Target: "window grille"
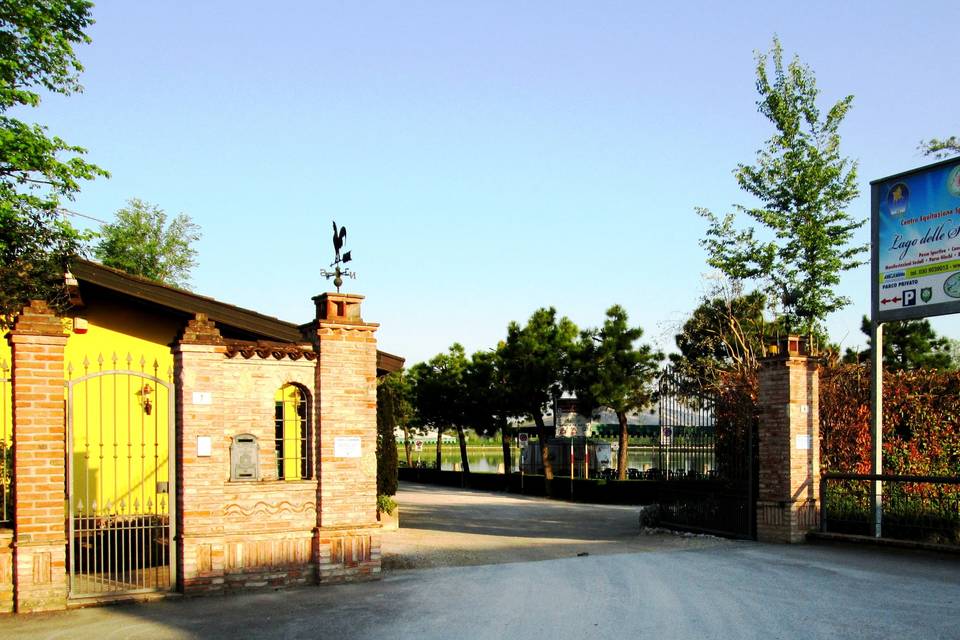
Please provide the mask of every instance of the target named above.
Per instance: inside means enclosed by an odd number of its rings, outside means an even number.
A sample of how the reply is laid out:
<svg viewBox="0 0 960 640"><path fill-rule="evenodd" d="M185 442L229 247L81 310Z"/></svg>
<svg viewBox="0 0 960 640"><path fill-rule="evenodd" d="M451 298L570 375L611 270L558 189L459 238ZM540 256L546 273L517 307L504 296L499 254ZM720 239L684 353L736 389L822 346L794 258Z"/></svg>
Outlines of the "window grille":
<svg viewBox="0 0 960 640"><path fill-rule="evenodd" d="M311 479L313 475L312 427L308 406L307 394L297 385L286 384L275 393L275 442L277 473L277 478L283 480L292 480Z"/></svg>

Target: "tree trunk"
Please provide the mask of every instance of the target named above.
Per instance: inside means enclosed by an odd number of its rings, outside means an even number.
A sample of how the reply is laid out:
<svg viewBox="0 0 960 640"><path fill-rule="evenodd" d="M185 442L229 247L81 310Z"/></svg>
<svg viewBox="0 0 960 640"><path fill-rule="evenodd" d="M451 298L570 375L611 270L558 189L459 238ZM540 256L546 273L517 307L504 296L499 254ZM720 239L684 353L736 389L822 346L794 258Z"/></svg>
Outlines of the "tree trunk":
<svg viewBox="0 0 960 640"><path fill-rule="evenodd" d="M547 492L549 493L550 480L551 482L554 476L552 466L549 457L548 436L541 412L538 410L533 413L533 417L537 427L539 444L545 479L548 487Z"/></svg>
<svg viewBox="0 0 960 640"><path fill-rule="evenodd" d="M404 437L404 446L405 450L406 462L408 468L412 467L412 445L408 426L405 422L402 426Z"/></svg>
<svg viewBox="0 0 960 640"><path fill-rule="evenodd" d="M617 467L619 480L623 480L627 479L628 452L628 433L627 416L625 412L618 411L616 413L620 427L619 440L618 462Z"/></svg>
<svg viewBox="0 0 960 640"><path fill-rule="evenodd" d="M470 473L467 450L465 433L463 427L459 425L456 426L458 436L464 481L468 478Z"/></svg>
<svg viewBox="0 0 960 640"><path fill-rule="evenodd" d="M505 475L510 476L512 469L512 461L511 457L512 447L512 438L508 431L507 421L503 418L499 418L501 435Z"/></svg>
<svg viewBox="0 0 960 640"><path fill-rule="evenodd" d="M443 430L438 427L436 437L436 469L437 471L441 470L442 462L442 453L441 449L442 443L442 436Z"/></svg>

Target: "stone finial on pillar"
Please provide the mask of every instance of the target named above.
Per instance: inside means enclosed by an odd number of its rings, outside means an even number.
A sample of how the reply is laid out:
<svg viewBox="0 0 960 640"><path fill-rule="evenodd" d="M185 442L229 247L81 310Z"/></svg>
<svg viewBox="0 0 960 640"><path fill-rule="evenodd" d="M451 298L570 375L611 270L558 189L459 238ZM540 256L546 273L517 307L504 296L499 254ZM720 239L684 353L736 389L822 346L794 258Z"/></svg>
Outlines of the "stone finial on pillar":
<svg viewBox="0 0 960 640"><path fill-rule="evenodd" d="M759 428L759 487L757 507L757 533L759 541L795 543L803 541L806 533L816 527L819 480L819 418L818 361L806 355L801 340L791 337L778 350L771 350L772 356L762 359L759 375L759 402L761 414Z"/></svg>

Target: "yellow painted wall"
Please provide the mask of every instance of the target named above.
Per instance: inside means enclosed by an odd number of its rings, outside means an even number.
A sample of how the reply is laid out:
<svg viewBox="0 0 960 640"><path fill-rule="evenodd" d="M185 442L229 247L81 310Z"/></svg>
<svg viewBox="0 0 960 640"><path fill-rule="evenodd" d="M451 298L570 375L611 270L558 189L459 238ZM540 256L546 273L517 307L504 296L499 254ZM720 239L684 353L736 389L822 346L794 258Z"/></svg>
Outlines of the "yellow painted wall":
<svg viewBox="0 0 960 640"><path fill-rule="evenodd" d="M171 412L173 403L172 379L173 359L170 347L180 328L180 321L131 304L123 304L108 298L91 298L82 314L89 324L86 334L70 333L65 352L65 379L73 382L68 405L68 420L72 427L71 473L73 480L74 514L113 513L169 513L170 494L157 491L157 483L169 483L171 472L169 461ZM100 376L94 374L121 371ZM158 383L154 377L171 386Z"/></svg>

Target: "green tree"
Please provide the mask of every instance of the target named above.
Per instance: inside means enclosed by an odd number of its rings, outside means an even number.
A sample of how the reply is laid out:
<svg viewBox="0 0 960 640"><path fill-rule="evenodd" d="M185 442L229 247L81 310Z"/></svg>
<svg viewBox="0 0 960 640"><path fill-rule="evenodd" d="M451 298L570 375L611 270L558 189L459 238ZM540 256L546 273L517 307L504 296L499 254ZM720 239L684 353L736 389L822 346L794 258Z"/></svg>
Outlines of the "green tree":
<svg viewBox="0 0 960 640"><path fill-rule="evenodd" d="M944 159L956 154L960 154L960 139L956 136L952 136L943 139L933 138L923 141L919 144L918 148L924 155L931 156L937 159Z"/></svg>
<svg viewBox="0 0 960 640"><path fill-rule="evenodd" d="M680 353L671 354L670 360L683 378L696 381L703 387L717 387L725 374L735 374L738 379L745 380L751 377L758 367L758 359L762 357L766 343L777 328L765 320L766 296L758 291L747 294L733 297L719 296L707 298L694 310L674 339Z"/></svg>
<svg viewBox="0 0 960 640"><path fill-rule="evenodd" d="M548 438L554 434L548 434L543 418L543 410L562 389L562 382L567 374L577 332L577 326L566 317L557 318L556 310L552 307L537 309L523 328L517 322L511 322L508 327L507 337L501 351L503 362L503 376L506 384L519 399L522 413L531 417L536 424L544 473L548 482L553 479L553 469L549 459Z"/></svg>
<svg viewBox="0 0 960 640"><path fill-rule="evenodd" d="M953 368L950 340L937 335L926 319L886 322L883 326L883 367L889 371L899 371L921 369L946 369ZM861 331L868 336L868 345L866 349L859 352L847 348L843 360L848 363L870 363L872 355L871 324L869 318L862 316Z"/></svg>
<svg viewBox="0 0 960 640"><path fill-rule="evenodd" d="M577 394L578 410L586 414L597 407L607 407L616 413L619 425L618 478L626 480L628 461L628 436L627 413L647 408L655 398L655 384L663 354L654 350L650 345L637 344L644 332L640 327L629 328L627 312L617 304L607 310L604 325L598 329L589 329L581 333L571 369L571 385Z"/></svg>
<svg viewBox="0 0 960 640"><path fill-rule="evenodd" d="M736 281L760 280L772 299L782 301L786 326L812 336L828 314L846 306L850 301L834 292L842 272L864 264L858 257L867 247L850 245L853 234L866 220L856 220L845 210L857 195L856 164L840 154L839 126L852 105L852 95L839 100L823 116L817 104L818 93L813 72L796 57L785 67L780 41L775 38L769 54L757 53L758 110L773 124L774 133L757 155L756 165L739 164L734 174L741 189L757 199L758 206L740 206L722 218L703 208L697 212L708 221L708 231L701 243L708 252L708 263ZM751 226L739 231L734 223L739 212L768 230L771 239L760 239Z"/></svg>
<svg viewBox="0 0 960 640"><path fill-rule="evenodd" d="M6 0L0 4L0 325L4 324L31 299L44 299L58 310L67 305L64 274L69 259L81 251L81 241L86 238L62 218L59 209L64 200L72 200L80 188L80 181L108 175L106 171L81 159L86 150L49 134L45 126L27 123L8 115L11 110L37 107L41 100L39 90L66 95L82 90L78 78L82 68L74 53L73 47L90 41L83 31L93 23L90 13L92 3L85 0L67 0L39 2L35 0Z"/></svg>
<svg viewBox="0 0 960 640"><path fill-rule="evenodd" d="M480 351L473 354L464 374L464 383L467 395L467 411L471 425L478 433L488 433L500 431L505 473L509 474L512 467L511 443L512 439L508 426L509 418L521 414L520 400L506 381L501 344L496 350Z"/></svg>
<svg viewBox="0 0 960 640"><path fill-rule="evenodd" d="M100 232L100 240L94 249L94 254L104 265L120 269L131 274L182 287L187 286L192 268L196 266L196 251L191 245L201 238L199 228L186 214L179 214L167 223L167 214L157 206L135 198L128 200L127 206L117 211L115 223L102 225Z"/></svg>
<svg viewBox="0 0 960 640"><path fill-rule="evenodd" d="M409 413L408 389L402 371L389 374L377 380L377 495L395 495L397 488L397 473L398 459L395 430L399 426L403 429L407 446L407 464L411 467L409 447L409 434L407 424Z"/></svg>
<svg viewBox="0 0 960 640"><path fill-rule="evenodd" d="M440 470L442 461L442 435L445 428L456 427L460 448L461 460L465 476L470 473L464 428L468 423L467 404L464 375L468 363L463 346L455 342L448 351L437 355L427 362L419 363L410 369L413 383L413 405L420 424L437 429L436 458L436 468Z"/></svg>

